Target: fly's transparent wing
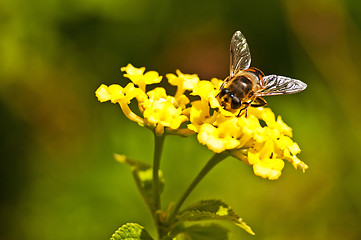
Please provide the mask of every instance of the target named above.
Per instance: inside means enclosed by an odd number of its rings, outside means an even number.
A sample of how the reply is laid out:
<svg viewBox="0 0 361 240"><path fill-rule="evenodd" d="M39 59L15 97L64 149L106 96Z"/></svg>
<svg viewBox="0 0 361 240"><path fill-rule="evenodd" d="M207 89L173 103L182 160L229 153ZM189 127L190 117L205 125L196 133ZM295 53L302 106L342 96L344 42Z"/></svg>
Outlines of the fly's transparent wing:
<svg viewBox="0 0 361 240"><path fill-rule="evenodd" d="M230 75L231 77L235 75L240 70L249 68L251 63L251 57L249 48L246 40L242 33L240 31L236 31L238 32L235 32L231 40L230 49Z"/></svg>
<svg viewBox="0 0 361 240"><path fill-rule="evenodd" d="M273 75L269 75L264 77L263 78L263 84L262 89L256 94L259 96L265 96L280 95L291 94L299 92L304 90L307 86L308 85L299 80L293 79L288 77Z"/></svg>

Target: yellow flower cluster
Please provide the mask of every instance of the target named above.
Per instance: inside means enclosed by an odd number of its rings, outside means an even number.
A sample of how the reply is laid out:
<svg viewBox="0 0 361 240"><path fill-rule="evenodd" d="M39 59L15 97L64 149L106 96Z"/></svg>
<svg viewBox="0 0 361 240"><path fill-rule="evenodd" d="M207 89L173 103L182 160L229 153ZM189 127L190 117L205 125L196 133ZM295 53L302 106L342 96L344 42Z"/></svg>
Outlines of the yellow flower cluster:
<svg viewBox="0 0 361 240"><path fill-rule="evenodd" d="M182 113L186 110L186 106L189 102L189 99L182 93L175 97L167 95L165 88L157 87L150 91L146 91L146 86L152 84L161 82L162 78L157 72L151 71L144 73L145 68L136 68L129 64L128 66L121 68L121 70L127 72L123 75L131 80L124 88L119 85L115 84L108 86L103 84L97 89L96 94L100 102L110 101L113 103L119 103L125 115L131 120L136 122L141 125L155 130L155 132L159 135L163 134L166 128L171 131L179 130L181 124L189 119L187 116ZM130 101L135 98L137 100L139 109L143 116L143 118L135 114L129 107Z"/></svg>
<svg viewBox="0 0 361 240"><path fill-rule="evenodd" d="M220 79L200 80L197 75L182 74L179 70L174 74L166 74L168 83L178 88L174 96L167 95L166 90L160 87L147 91L147 85L161 82L162 78L157 72L151 71L145 73L145 68L136 68L129 64L120 70L127 72L123 75L131 80L124 88L116 84L108 86L102 85L97 89L96 94L100 102L109 101L120 104L122 110L127 117L141 125L152 129L159 135L166 133L185 135L197 133L197 138L200 143L205 145L211 150L216 153L227 151L233 156L253 166L254 173L259 176L273 180L279 178L284 165L284 160L291 162L294 167L304 171L309 167L297 158L297 154L301 151L297 143L292 141L292 129L283 122L280 116L276 117L270 108L248 108L248 112L239 117L232 113L222 108L216 96L222 83ZM135 114L129 107L130 101L136 98L142 117ZM196 100L190 101L188 96L192 96Z"/></svg>

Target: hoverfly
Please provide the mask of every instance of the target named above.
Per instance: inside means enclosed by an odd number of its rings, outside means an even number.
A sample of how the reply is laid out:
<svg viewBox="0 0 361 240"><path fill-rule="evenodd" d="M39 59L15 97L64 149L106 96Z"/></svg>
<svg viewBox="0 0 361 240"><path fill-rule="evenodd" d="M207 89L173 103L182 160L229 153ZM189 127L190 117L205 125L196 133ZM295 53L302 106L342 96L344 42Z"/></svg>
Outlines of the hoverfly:
<svg viewBox="0 0 361 240"><path fill-rule="evenodd" d="M250 66L251 62L251 57L249 48L245 38L241 32L237 30L234 34L231 40L230 49L230 76L225 79L218 94L221 104L225 109L233 112L238 109L240 109L237 117L250 106L257 107L265 106L268 103L261 97L265 96L281 95L297 93L305 89L307 85L301 81L287 77L275 75L269 75L265 76L261 70Z"/></svg>

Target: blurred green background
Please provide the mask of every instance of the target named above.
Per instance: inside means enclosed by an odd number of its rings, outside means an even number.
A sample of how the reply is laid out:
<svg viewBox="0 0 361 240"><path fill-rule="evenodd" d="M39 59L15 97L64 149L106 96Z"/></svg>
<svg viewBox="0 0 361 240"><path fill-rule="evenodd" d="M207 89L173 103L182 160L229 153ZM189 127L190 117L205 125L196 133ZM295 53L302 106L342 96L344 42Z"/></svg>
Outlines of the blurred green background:
<svg viewBox="0 0 361 240"><path fill-rule="evenodd" d="M252 65L263 70L265 74L275 73L300 79L308 84L307 90L296 95L267 98L270 108L293 128L294 139L301 146L302 152L299 157L311 167L303 174L287 164L280 179L276 181L265 180L254 175L251 167L229 158L214 169L190 196L188 204L204 198L223 198L252 226L257 235L251 236L242 230L230 225L232 239L361 239L361 123L360 99L361 89L360 72L361 50L361 4L359 0L299 1L229 1L113 0L98 1L92 0L31 0L0 1L0 100L1 168L0 239L32 239L108 239L115 230L126 222L138 222L154 234L152 222L132 179L130 170L113 159L113 153L119 153L151 163L153 140L151 132L126 119L118 106L108 103L102 104L97 101L94 92L100 84L127 83L119 69L128 64L157 71L163 76L178 69L185 73L197 73L201 79L226 78L229 66L229 44L232 34L240 29L247 38L252 54ZM194 136L183 138L170 136L166 141L162 167L167 182L163 198L164 205L177 198L212 154L207 148L199 144Z"/></svg>

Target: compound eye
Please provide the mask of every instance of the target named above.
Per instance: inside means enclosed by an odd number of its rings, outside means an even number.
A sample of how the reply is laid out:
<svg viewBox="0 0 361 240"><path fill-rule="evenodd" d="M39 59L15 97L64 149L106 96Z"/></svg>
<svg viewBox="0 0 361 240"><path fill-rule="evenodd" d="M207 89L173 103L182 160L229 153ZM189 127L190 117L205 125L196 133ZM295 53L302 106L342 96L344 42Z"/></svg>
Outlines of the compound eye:
<svg viewBox="0 0 361 240"><path fill-rule="evenodd" d="M223 97L225 95L229 93L229 90L225 88L223 88L219 94L219 97Z"/></svg>
<svg viewBox="0 0 361 240"><path fill-rule="evenodd" d="M231 103L231 108L234 109L238 109L241 105L241 100L240 102L239 98L235 97L233 97Z"/></svg>

